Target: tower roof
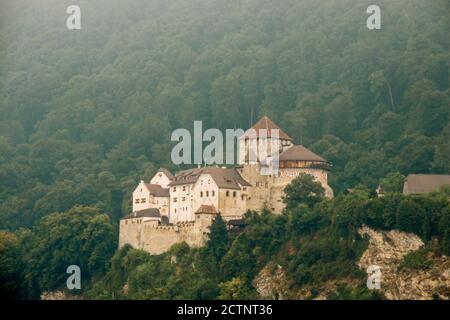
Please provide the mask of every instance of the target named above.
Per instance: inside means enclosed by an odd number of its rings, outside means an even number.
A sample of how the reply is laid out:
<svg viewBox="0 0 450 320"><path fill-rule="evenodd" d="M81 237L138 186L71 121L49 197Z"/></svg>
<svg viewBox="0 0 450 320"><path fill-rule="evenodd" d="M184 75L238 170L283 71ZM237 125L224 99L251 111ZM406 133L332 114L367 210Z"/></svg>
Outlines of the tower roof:
<svg viewBox="0 0 450 320"><path fill-rule="evenodd" d="M309 161L326 162L328 161L319 156L308 149L301 145L294 145L285 151L281 153L279 157L279 161Z"/></svg>
<svg viewBox="0 0 450 320"><path fill-rule="evenodd" d="M212 205L204 205L204 204L199 207L199 209L194 213L197 214L216 214L218 213L214 206Z"/></svg>
<svg viewBox="0 0 450 320"><path fill-rule="evenodd" d="M272 137L272 130L279 130L279 138L281 139L288 140L292 140L292 138L277 125L268 117L264 116L248 130L241 136L241 139L246 138L252 138L251 131L252 129L256 131L256 134L258 138L262 134L261 130L267 130L267 137Z"/></svg>

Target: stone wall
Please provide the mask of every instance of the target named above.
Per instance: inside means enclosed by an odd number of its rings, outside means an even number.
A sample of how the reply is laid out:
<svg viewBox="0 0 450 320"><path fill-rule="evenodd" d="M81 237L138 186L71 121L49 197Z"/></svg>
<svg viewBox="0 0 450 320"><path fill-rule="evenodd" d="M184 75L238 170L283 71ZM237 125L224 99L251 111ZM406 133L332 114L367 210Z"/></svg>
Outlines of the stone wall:
<svg viewBox="0 0 450 320"><path fill-rule="evenodd" d="M121 220L120 224L119 247L129 244L134 248L138 249L142 249L152 254L160 254L166 251L173 245L177 243L185 242L192 247L202 247L207 239L208 228L213 218L212 216L204 215L196 215L196 220L191 222L181 223L174 225L160 225L158 221L144 221L141 223L134 223L130 220L138 220L134 219Z"/></svg>

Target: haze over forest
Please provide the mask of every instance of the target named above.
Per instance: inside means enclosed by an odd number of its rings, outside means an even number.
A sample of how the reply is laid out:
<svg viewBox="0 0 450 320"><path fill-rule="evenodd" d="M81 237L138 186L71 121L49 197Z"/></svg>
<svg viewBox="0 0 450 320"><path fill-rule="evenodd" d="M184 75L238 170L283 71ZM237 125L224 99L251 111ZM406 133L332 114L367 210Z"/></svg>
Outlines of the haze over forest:
<svg viewBox="0 0 450 320"><path fill-rule="evenodd" d="M118 219L131 211L131 193L140 179L149 179L160 166L173 171L180 170L170 162L170 133L177 128L192 128L194 120L203 120L203 128L246 128L266 114L289 134L297 144L302 144L334 164L328 179L336 194L361 185L373 191L385 176L415 173L450 173L450 95L448 74L450 58L450 3L445 0L377 0L382 15L381 30L368 30L366 8L375 1L259 0L126 0L64 1L58 0L0 1L0 229L11 231L35 227L40 221L50 227L53 222L40 220L55 212L67 212L77 206L89 206L108 216L110 222L104 231L114 244ZM82 30L68 30L66 8L72 4L80 5ZM92 269L104 267L103 257L89 259ZM95 251L108 257L116 249L115 244Z"/></svg>

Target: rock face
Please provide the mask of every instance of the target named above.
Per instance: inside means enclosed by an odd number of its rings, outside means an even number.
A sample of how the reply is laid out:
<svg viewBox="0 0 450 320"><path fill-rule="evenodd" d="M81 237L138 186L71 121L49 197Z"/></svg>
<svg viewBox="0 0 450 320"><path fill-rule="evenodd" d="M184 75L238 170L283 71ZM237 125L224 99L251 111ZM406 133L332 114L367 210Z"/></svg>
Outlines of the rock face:
<svg viewBox="0 0 450 320"><path fill-rule="evenodd" d="M370 238L368 247L356 264L365 272L369 266L374 265L380 267L381 275L381 291L387 299L400 300L423 300L438 297L442 299L450 299L450 258L445 256L439 257L431 257L431 263L429 268L417 270L409 270L399 271L399 266L403 261L406 255L421 248L424 244L422 240L414 234L402 232L396 230L386 231L376 231L368 227L363 227L358 230L361 235L366 235ZM320 292L313 299L326 299L327 293L333 292L339 283L354 288L357 284L353 279L338 279L317 285L298 288L294 290L290 289L289 283L282 267L269 264L258 274L253 283L254 287L263 299L305 299L310 298L310 291L312 287L320 287Z"/></svg>
<svg viewBox="0 0 450 320"><path fill-rule="evenodd" d="M253 282L254 287L262 298L267 299L277 299L281 300L286 299L287 295L286 289L287 287L287 283L285 275L283 270L281 266L276 266L276 270L272 273L268 265L266 267L262 269Z"/></svg>
<svg viewBox="0 0 450 320"><path fill-rule="evenodd" d="M68 295L66 292L62 291L46 291L42 293L40 297L41 300L81 300L83 299L82 296Z"/></svg>
<svg viewBox="0 0 450 320"><path fill-rule="evenodd" d="M408 299L417 300L432 299L433 295L437 295L441 298L448 299L447 295L450 287L450 259L447 257L434 257L430 268L423 270L417 270L399 271L398 267L408 253L417 250L424 245L421 239L416 235L395 230L387 231L376 231L367 227L363 227L358 231L362 235L368 235L370 238L368 247L357 264L365 271L371 265L379 266L381 270L381 290L387 299Z"/></svg>

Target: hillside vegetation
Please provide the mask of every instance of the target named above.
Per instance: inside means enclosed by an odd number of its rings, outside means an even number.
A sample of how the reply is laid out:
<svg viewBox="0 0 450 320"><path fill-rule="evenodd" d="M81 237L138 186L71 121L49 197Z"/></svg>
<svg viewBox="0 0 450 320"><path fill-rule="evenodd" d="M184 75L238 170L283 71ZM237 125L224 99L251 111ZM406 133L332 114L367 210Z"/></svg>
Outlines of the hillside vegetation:
<svg viewBox="0 0 450 320"><path fill-rule="evenodd" d="M448 192L415 198L399 195L403 176L409 173L450 173L450 95L448 74L450 59L450 3L445 0L378 0L382 13L382 30L366 29L366 8L374 1L258 0L116 0L76 1L82 11L82 30L68 31L65 24L68 1L54 0L0 1L0 281L2 298L36 298L43 292L65 287L66 267L77 262L83 271L83 297L88 298L249 298L258 297L252 283L259 271L269 265L282 267L293 289L312 285L310 298L316 297L327 280L349 279L348 285L338 289L329 298L382 298L379 293L365 289L365 273L355 264L368 242L356 232L364 224L383 230L397 229L419 235L426 244L424 251L437 256L449 254L450 238ZM246 213L247 229L239 235L229 235L220 219L215 222L208 245L203 249L192 249L181 243L162 256L154 256L128 247L117 251L118 219L131 211L131 193L140 179L148 180L160 165L174 171L181 169L170 162L171 132L178 128L192 128L194 120L203 120L203 128L247 128L262 115L268 115L292 137L333 163L329 181L338 196L334 201L292 198L284 215L276 216L267 211ZM408 256L404 267L427 265L425 254ZM373 192L380 182L389 196L375 199ZM357 190L351 195L342 194L348 187Z"/></svg>
<svg viewBox="0 0 450 320"><path fill-rule="evenodd" d="M94 206L110 215L114 223L130 210L130 193L140 179L148 179L160 165L177 171L170 160L170 133L177 128L191 128L194 120L202 120L205 128L247 128L262 115L267 114L293 137L296 143L302 143L334 164L330 184L337 192L362 184L375 189L380 178L392 173L450 173L449 81L450 5L446 0L427 1L417 0L378 1L382 10L382 29L373 31L366 29L366 9L372 1L258 0L139 0L121 1L115 0L77 1L82 11L82 30L68 31L65 26L67 1L53 0L19 1L3 1L0 6L0 227L10 229L32 226L49 213L66 211L77 205Z"/></svg>

